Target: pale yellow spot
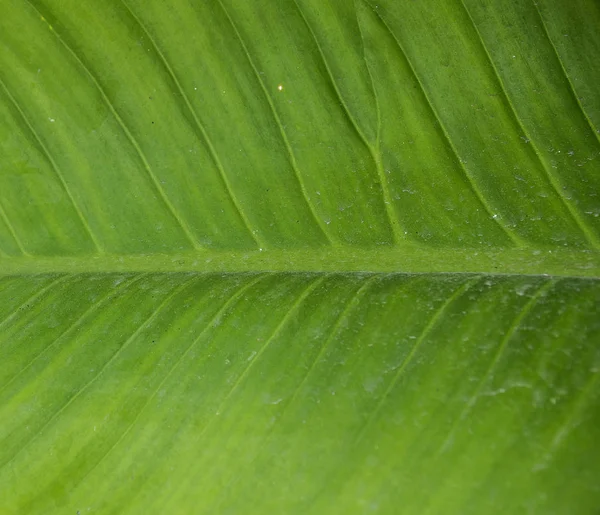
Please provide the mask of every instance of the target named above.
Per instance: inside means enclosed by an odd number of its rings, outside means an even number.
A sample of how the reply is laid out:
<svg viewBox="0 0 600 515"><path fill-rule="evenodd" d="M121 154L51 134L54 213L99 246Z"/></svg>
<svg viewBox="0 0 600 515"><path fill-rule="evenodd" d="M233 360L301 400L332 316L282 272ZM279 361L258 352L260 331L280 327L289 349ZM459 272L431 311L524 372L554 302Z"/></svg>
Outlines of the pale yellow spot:
<svg viewBox="0 0 600 515"><path fill-rule="evenodd" d="M279 84L277 88L280 92L281 91L283 90L283 85L281 84Z"/></svg>

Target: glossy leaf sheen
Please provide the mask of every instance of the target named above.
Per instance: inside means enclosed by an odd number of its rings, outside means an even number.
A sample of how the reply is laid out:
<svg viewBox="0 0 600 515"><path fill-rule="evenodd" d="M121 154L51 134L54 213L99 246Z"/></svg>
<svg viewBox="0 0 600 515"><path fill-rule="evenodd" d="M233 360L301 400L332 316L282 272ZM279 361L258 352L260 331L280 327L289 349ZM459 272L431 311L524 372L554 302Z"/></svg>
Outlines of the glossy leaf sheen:
<svg viewBox="0 0 600 515"><path fill-rule="evenodd" d="M594 513L600 503L600 281L600 67L600 7L595 0L560 2L521 0L322 1L142 0L0 0L0 513L399 513L416 514Z"/></svg>

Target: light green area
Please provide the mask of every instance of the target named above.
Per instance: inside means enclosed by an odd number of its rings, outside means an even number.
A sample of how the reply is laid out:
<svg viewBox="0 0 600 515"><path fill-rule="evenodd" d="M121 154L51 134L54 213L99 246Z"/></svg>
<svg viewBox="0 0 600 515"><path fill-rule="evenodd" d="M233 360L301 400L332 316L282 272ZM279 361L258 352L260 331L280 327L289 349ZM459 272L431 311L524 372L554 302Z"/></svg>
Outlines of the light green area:
<svg viewBox="0 0 600 515"><path fill-rule="evenodd" d="M235 273L258 272L350 272L419 273L437 273L503 275L532 275L600 278L600 253L596 251L555 249L447 249L433 250L419 246L405 245L401 248L368 250L352 248L326 248L306 250L244 251L176 253L157 255L99 255L82 258L72 257L45 257L6 259L2 260L3 272L12 275L25 275L58 272L68 273L105 272L153 272L158 270L166 272L222 272Z"/></svg>
<svg viewBox="0 0 600 515"><path fill-rule="evenodd" d="M331 0L172 0L0 0L0 514L268 514L595 514L600 503L600 69L600 6L596 0L494 0Z"/></svg>

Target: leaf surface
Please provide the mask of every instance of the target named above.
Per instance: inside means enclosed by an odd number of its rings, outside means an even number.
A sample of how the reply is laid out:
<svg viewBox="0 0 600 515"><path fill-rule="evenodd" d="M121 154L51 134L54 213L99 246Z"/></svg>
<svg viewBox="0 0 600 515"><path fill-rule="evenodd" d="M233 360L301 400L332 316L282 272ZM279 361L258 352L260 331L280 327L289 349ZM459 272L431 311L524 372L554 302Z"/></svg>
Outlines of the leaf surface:
<svg viewBox="0 0 600 515"><path fill-rule="evenodd" d="M519 0L380 1L148 1L0 0L0 513L595 513L599 504L600 372L600 143L599 7L594 0L560 3Z"/></svg>

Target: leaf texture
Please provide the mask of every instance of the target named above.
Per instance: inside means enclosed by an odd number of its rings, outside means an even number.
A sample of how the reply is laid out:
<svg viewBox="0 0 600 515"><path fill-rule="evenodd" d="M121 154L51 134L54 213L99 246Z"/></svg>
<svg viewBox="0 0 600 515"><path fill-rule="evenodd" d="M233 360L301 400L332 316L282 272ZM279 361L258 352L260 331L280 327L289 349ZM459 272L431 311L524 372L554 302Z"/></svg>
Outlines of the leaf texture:
<svg viewBox="0 0 600 515"><path fill-rule="evenodd" d="M0 0L0 513L445 513L595 513L599 504L600 372L600 128L599 4L594 0L557 3L539 0L355 1L110 0L104 1Z"/></svg>

